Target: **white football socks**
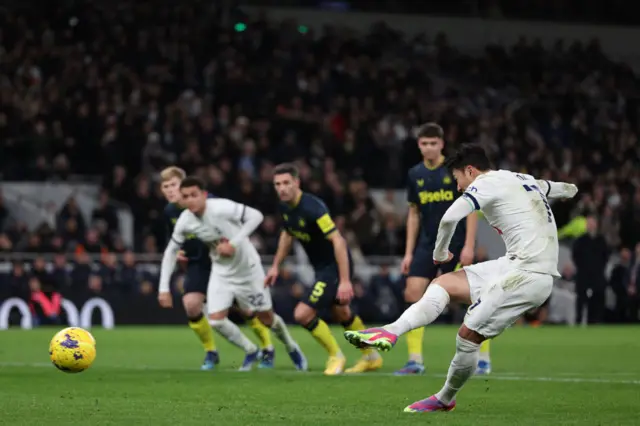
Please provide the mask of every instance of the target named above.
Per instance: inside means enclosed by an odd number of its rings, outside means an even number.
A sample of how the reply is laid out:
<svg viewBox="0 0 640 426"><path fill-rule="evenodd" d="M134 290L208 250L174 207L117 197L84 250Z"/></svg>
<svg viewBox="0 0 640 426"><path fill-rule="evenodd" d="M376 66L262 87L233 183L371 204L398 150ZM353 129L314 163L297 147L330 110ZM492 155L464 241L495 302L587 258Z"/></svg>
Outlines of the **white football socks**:
<svg viewBox="0 0 640 426"><path fill-rule="evenodd" d="M425 326L435 321L449 303L450 297L445 289L435 282L433 282L428 287L422 298L417 302L413 304L402 314L398 320L393 323L383 327L387 331L399 336L419 327Z"/></svg>
<svg viewBox="0 0 640 426"><path fill-rule="evenodd" d="M230 342L236 346L242 349L247 353L252 353L258 351L258 347L242 333L238 326L227 318L222 319L224 320L209 320L210 325L215 329Z"/></svg>
<svg viewBox="0 0 640 426"><path fill-rule="evenodd" d="M435 395L437 399L443 403L448 405L454 400L456 395L466 382L474 373L478 362L480 345L464 339L457 335L456 338L456 352L451 362L444 387Z"/></svg>
<svg viewBox="0 0 640 426"><path fill-rule="evenodd" d="M275 313L273 315L273 321L271 329L279 340L284 344L288 352L292 352L293 350L298 349L298 346L291 336L286 325L281 317Z"/></svg>

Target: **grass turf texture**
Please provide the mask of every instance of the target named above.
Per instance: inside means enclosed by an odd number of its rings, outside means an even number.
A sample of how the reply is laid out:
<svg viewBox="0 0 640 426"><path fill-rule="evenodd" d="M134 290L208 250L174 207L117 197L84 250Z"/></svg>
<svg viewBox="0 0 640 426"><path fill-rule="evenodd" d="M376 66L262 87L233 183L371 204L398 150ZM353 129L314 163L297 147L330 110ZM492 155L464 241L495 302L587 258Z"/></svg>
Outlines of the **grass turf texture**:
<svg viewBox="0 0 640 426"><path fill-rule="evenodd" d="M282 346L277 343L276 370L236 373L243 354L217 337L222 362L217 372L198 371L203 355L191 330L186 327L117 328L111 331L92 329L98 345L96 362L88 371L76 375L62 373L48 363L47 347L55 329L11 330L0 333L0 424L23 425L306 425L469 425L638 425L637 407L640 400L639 328L626 327L511 329L492 344L494 374L488 378L476 377L469 382L458 398L458 408L451 413L417 414L402 413L404 406L439 391L454 351L455 327L429 327L424 335L428 375L415 377L394 377L391 373L406 361L406 345L403 341L385 356L385 367L378 372L356 376L326 377L320 375L327 356L306 332L296 327L292 330L307 355L312 372L295 373ZM351 365L360 354L343 340L341 330L333 328Z"/></svg>

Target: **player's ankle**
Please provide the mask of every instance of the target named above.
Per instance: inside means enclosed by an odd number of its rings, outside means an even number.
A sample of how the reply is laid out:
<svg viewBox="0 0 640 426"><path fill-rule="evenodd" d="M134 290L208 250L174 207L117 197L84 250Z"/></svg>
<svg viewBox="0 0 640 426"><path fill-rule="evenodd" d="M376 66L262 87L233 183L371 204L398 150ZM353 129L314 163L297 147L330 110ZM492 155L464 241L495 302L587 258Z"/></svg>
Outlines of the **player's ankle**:
<svg viewBox="0 0 640 426"><path fill-rule="evenodd" d="M420 354L409 354L409 361L411 361L415 362L419 364L423 364L423 356Z"/></svg>

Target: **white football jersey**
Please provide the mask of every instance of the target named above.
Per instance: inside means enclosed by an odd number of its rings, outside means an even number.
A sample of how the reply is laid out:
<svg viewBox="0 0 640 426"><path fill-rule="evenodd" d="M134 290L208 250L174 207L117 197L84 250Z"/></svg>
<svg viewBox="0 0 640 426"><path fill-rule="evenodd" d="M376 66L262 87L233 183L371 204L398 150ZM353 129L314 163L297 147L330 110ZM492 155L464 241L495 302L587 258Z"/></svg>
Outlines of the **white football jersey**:
<svg viewBox="0 0 640 426"><path fill-rule="evenodd" d="M547 198L550 185L543 186L530 175L514 173L506 170L489 171L477 177L462 195L474 205L475 210L481 210L489 224L501 235L506 247L506 256L514 267L522 270L558 276L558 259L559 247L555 219Z"/></svg>
<svg viewBox="0 0 640 426"><path fill-rule="evenodd" d="M206 200L206 206L203 214L200 218L187 209L182 212L175 225L172 238L177 244L182 244L188 235L192 235L209 246L211 259L217 275L226 277L235 276L240 277L251 275L256 266L262 268L260 256L248 237L243 238L237 243L235 254L231 257L220 257L214 248L223 240L232 240L241 228L244 215L247 208L246 206L224 198L214 198Z"/></svg>

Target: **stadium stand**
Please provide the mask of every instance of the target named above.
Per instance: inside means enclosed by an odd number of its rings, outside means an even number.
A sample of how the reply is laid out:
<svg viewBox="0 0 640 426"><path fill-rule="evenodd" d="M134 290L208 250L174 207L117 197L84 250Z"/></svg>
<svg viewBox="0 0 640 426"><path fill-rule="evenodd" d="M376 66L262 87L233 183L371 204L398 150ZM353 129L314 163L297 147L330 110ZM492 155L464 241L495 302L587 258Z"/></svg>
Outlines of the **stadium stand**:
<svg viewBox="0 0 640 426"><path fill-rule="evenodd" d="M19 296L29 288L53 288L63 292L79 291L153 294L158 269L152 264L164 247L165 235L160 217L164 204L158 186L158 171L173 163L207 180L212 193L249 204L265 212L266 218L254 241L262 254L273 255L279 231L270 174L275 163L292 160L301 167L305 189L325 199L361 263L371 256L398 256L404 252L404 218L394 200L394 190L403 188L406 170L419 160L413 137L416 126L428 120L443 124L448 146L474 141L485 143L499 167L526 172L548 179L576 182L582 193L576 201L553 205L562 237L569 240L584 233L584 216L596 215L610 251L631 250L629 277L619 278L631 296L640 266L640 206L639 81L631 66L611 60L595 40L587 44L561 39L550 49L524 37L514 46L487 45L484 51L469 55L450 44L446 34L409 38L381 24L357 39L346 29L328 27L326 33L302 32L290 23L258 17L234 28L212 2L189 0L171 7L146 1L81 3L67 7L47 3L39 11L17 6L0 12L0 168L3 183L0 195L0 251L7 261L0 279L2 291ZM383 311L391 319L401 308L401 283L388 259L380 272L365 275L356 286L360 312L369 322ZM293 303L299 285L296 275L284 275L281 303ZM507 2L488 2L478 13L510 13ZM42 189L49 182L67 183L74 188L65 193ZM379 299L393 305L367 313ZM575 7L588 19L593 7ZM620 13L622 2L612 2L612 14ZM19 183L25 182L40 182L32 191ZM374 199L372 187L385 195ZM42 266L42 253L52 263ZM565 16L558 6L558 20Z"/></svg>

